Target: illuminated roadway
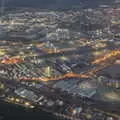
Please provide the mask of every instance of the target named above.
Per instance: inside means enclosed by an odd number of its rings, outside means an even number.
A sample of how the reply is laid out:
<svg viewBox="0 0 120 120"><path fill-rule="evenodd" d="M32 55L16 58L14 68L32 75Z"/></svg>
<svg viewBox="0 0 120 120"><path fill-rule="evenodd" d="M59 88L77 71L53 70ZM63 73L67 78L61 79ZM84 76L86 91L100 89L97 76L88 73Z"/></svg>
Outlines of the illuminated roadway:
<svg viewBox="0 0 120 120"><path fill-rule="evenodd" d="M112 64L107 64L105 65L104 65L92 70L90 70L86 73L80 74L72 73L68 73L64 75L59 77L48 78L42 77L44 78L40 77L32 77L34 78L21 77L18 79L23 80L30 80L33 81L31 80L35 81L33 80L40 81L38 80L46 82L50 81L54 81L61 80L68 78L88 78L93 75L97 72L105 68L106 67L110 66Z"/></svg>
<svg viewBox="0 0 120 120"><path fill-rule="evenodd" d="M21 77L18 79L23 80L38 80L47 82L48 81L52 81L59 80L67 78L75 78L73 77L82 78L88 78L93 75L97 72L105 68L106 67L110 66L116 58L120 56L120 49L115 49L117 50L114 50L107 54L102 57L99 58L93 61L92 60L92 65L100 64L98 65L100 66L96 68L88 71L87 73L78 74L71 72L73 73L68 73L62 76L55 77L51 78L47 78L43 77L44 78L40 77L39 78L37 77L38 78L32 77L34 78ZM14 58L16 59L12 59L8 60L10 59L6 60L4 60L0 63L6 64L10 64L8 63L12 64L12 60L13 60L13 64L17 64L17 62L20 63L18 62L23 62L23 61L17 58L18 59Z"/></svg>
<svg viewBox="0 0 120 120"><path fill-rule="evenodd" d="M62 76L59 77L47 78L42 77L44 78L41 77L37 78L34 77L32 78L21 77L18 79L23 80L38 80L46 82L49 81L59 80L67 78L73 78L71 77L75 78L73 77L82 78L88 78L93 75L97 72L113 64L115 59L120 56L120 50L118 49L116 50L114 50L109 53L106 55L104 55L104 56L97 59L92 62L93 65L98 64L99 64L99 67L92 70L90 70L86 73L80 74L72 73L68 73Z"/></svg>
<svg viewBox="0 0 120 120"><path fill-rule="evenodd" d="M118 50L114 50L106 55L100 58L93 61L92 64L99 64L99 63L107 61L111 59L111 58L115 58L120 56L120 49L116 49Z"/></svg>

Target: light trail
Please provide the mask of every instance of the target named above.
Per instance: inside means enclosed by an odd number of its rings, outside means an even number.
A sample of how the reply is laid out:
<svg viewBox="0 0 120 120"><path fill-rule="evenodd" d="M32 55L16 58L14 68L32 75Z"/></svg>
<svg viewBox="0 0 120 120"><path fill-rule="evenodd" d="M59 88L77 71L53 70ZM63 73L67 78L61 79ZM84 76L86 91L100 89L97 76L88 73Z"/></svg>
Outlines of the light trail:
<svg viewBox="0 0 120 120"><path fill-rule="evenodd" d="M12 64L16 64L24 62L25 61L19 58L7 58L9 59L5 59L1 61L0 62L2 64L6 64L7 65Z"/></svg>
<svg viewBox="0 0 120 120"><path fill-rule="evenodd" d="M106 67L110 66L112 64L107 64L103 65L93 70L90 70L86 73L80 74L72 73L68 73L62 76L58 77L48 78L36 77L30 78L24 77L20 77L19 80L33 81L44 81L42 82L55 81L62 80L68 78L91 78L89 77L95 74L95 73L105 68Z"/></svg>
<svg viewBox="0 0 120 120"><path fill-rule="evenodd" d="M98 64L102 62L104 62L111 59L111 58L115 58L119 56L120 56L120 49L116 49L118 50L113 50L113 51L107 54L102 57L100 57L100 58L93 61L92 64Z"/></svg>
<svg viewBox="0 0 120 120"><path fill-rule="evenodd" d="M55 81L62 80L68 78L90 78L90 76L91 76L103 69L107 67L113 65L111 64L115 62L113 60L112 63L109 63L110 61L108 62L106 61L110 59L111 60L111 58L117 58L115 57L120 55L120 50L115 50L113 51L107 55L105 55L105 56L98 59L93 62L94 64L98 64L98 62L100 66L98 68L91 70L90 70L86 73L81 74L77 74L72 72L73 73L68 73L64 75L59 77L47 78L40 78L42 77L38 78L32 77L34 78L21 77L18 79L23 80L33 80L40 81L38 80L45 82L51 81Z"/></svg>
<svg viewBox="0 0 120 120"><path fill-rule="evenodd" d="M111 64L110 61L114 58L115 58L120 55L120 50L118 49L119 50L114 50L108 54L98 59L93 61L92 64L97 64L101 65L97 68L92 70L90 70L86 73L81 74L77 74L72 72L73 73L68 73L62 76L56 77L46 78L48 77L34 77L30 78L26 77L21 77L18 79L23 80L28 80L29 82L29 80L33 81L31 80L35 81L33 80L38 81L44 81L42 82L55 81L62 80L68 78L90 78L90 76L91 76L103 69L111 65L112 65L113 61L114 62L113 60Z"/></svg>

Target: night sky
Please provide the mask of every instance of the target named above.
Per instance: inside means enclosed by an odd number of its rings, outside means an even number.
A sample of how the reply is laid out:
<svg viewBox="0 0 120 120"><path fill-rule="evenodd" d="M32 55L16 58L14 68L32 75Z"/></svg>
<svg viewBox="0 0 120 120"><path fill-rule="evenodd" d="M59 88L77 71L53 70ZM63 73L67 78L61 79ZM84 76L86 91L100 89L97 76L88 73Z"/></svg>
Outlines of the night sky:
<svg viewBox="0 0 120 120"><path fill-rule="evenodd" d="M84 4L84 5L92 7L90 6L96 6L100 4L104 4L112 2L110 1L115 1L113 0L6 0L6 3L7 7L30 7L45 8L67 8L65 7L70 8L76 5L80 5L80 3Z"/></svg>

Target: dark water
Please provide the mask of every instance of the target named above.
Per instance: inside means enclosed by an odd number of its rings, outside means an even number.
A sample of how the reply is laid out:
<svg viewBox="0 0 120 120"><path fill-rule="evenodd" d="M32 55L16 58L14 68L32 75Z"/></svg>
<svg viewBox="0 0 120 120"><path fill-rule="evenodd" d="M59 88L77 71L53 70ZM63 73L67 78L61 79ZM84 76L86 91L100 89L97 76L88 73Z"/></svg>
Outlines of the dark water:
<svg viewBox="0 0 120 120"><path fill-rule="evenodd" d="M57 120L57 119L56 117L51 115L51 114L44 112L40 110L34 109L29 109L19 106L11 104L0 102L0 120Z"/></svg>

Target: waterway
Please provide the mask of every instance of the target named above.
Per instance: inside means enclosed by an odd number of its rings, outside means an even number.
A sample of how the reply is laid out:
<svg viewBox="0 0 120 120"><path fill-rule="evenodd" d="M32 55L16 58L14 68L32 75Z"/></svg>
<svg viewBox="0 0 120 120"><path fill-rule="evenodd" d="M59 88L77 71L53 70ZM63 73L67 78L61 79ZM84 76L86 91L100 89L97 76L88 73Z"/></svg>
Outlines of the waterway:
<svg viewBox="0 0 120 120"><path fill-rule="evenodd" d="M56 117L49 113L41 111L42 110L36 109L30 109L26 108L16 105L15 105L8 103L0 102L0 120L58 120Z"/></svg>

